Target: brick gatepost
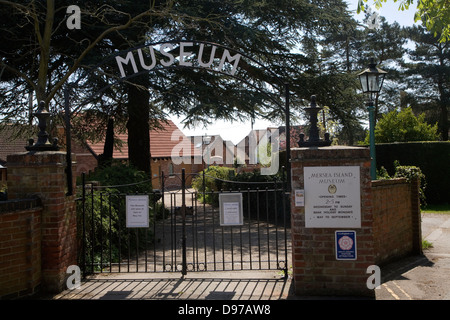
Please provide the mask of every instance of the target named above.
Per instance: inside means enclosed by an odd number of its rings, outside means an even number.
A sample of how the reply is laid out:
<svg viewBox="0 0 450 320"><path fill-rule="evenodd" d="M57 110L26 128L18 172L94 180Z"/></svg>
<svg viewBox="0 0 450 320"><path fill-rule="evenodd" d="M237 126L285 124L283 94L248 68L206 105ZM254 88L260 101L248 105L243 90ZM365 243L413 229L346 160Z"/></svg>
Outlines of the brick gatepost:
<svg viewBox="0 0 450 320"><path fill-rule="evenodd" d="M370 158L369 149L356 147L330 147L302 148L292 148L291 153L292 183L291 209L292 227L292 262L295 293L302 296L374 296L374 291L367 288L366 281L371 274L366 273L368 266L375 264L374 249L370 167ZM306 196L307 191L304 186L304 167L326 167L328 166L344 166L359 167L360 181L360 227L309 227L305 227L305 206L295 202L295 190L304 190ZM338 260L336 253L336 231L349 229L356 231L356 250L357 256L355 260ZM305 201L309 200L305 196Z"/></svg>
<svg viewBox="0 0 450 320"><path fill-rule="evenodd" d="M76 238L77 234L76 219L75 195L67 196L67 179L65 171L66 165L66 153L58 151L45 151L41 152L29 152L7 156L8 180L8 198L12 200L37 196L41 199L43 208L41 220L41 235L42 239L41 252L42 272L41 287L43 291L57 293L65 289L66 272L67 266L77 264L77 255ZM75 173L76 165L71 167ZM72 155L73 163L76 157ZM75 190L75 181L72 188Z"/></svg>

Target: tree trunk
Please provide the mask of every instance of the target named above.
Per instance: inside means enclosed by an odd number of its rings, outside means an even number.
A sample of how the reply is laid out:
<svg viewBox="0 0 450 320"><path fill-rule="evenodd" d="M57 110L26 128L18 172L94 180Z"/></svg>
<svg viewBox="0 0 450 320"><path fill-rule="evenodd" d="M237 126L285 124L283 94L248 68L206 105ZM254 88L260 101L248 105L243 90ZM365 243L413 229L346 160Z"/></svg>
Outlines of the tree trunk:
<svg viewBox="0 0 450 320"><path fill-rule="evenodd" d="M128 83L128 120L127 124L128 134L128 155L130 164L147 173L151 176L150 136L149 119L149 101L150 95L148 91L148 80L146 75L136 77L134 82L144 87L145 88L139 88Z"/></svg>
<svg viewBox="0 0 450 320"><path fill-rule="evenodd" d="M101 154L98 161L99 163L99 167L103 167L110 166L113 159L114 139L114 121L111 117L108 121L106 134L104 146L103 154Z"/></svg>
<svg viewBox="0 0 450 320"><path fill-rule="evenodd" d="M443 141L448 141L449 135L448 133L449 129L448 112L447 108L446 99L445 101L441 101L440 106L441 110L440 111L441 119L440 123L441 135Z"/></svg>

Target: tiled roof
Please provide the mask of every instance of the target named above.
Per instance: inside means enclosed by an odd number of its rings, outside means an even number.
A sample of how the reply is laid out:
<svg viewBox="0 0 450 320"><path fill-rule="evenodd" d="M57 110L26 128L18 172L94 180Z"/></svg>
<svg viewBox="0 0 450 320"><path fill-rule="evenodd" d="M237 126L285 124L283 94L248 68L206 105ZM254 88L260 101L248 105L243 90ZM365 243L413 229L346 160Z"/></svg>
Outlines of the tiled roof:
<svg viewBox="0 0 450 320"><path fill-rule="evenodd" d="M26 152L25 146L27 145L26 139L22 139L18 138L17 139L13 138L15 135L13 130L20 130L16 127L12 127L10 128L6 128L0 132L0 163L5 163L7 159L7 155L21 153Z"/></svg>
<svg viewBox="0 0 450 320"><path fill-rule="evenodd" d="M152 129L150 132L150 150L152 158L164 158L171 157L172 151L176 146L180 149L184 148L187 150L191 149L191 156L200 154L194 147L190 140L185 136L171 120L167 120L167 122L162 121L161 123L162 129ZM113 151L113 159L128 159L128 146L127 141L128 137L126 133L115 135L116 139L120 139L122 142L120 149L115 147ZM88 144L92 150L97 155L103 154L104 141L93 144L88 141Z"/></svg>

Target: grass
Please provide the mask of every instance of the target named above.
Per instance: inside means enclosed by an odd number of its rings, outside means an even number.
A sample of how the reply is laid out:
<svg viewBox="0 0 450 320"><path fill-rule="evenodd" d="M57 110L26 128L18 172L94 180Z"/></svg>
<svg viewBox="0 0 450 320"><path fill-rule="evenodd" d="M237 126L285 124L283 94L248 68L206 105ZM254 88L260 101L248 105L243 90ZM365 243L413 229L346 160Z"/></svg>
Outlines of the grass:
<svg viewBox="0 0 450 320"><path fill-rule="evenodd" d="M446 203L447 204L432 204L428 205L424 208L421 209L421 212L424 213L433 213L446 214L450 214L450 204Z"/></svg>
<svg viewBox="0 0 450 320"><path fill-rule="evenodd" d="M430 242L426 240L422 240L422 249L427 250L425 249L429 249L433 247L433 244Z"/></svg>

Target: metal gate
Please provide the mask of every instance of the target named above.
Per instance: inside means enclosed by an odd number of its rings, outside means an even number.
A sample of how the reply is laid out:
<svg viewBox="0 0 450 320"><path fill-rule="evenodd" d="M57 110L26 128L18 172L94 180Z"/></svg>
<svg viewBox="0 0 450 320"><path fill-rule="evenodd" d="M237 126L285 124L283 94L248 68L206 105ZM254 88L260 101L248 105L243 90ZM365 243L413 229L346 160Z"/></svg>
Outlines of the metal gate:
<svg viewBox="0 0 450 320"><path fill-rule="evenodd" d="M256 182L238 182L210 177L206 174L190 174L186 176L183 170L181 175L160 176L161 189L143 194L128 194L121 192L121 188L131 186L101 186L85 181L85 176L82 177L82 194L78 202L79 263L84 275L95 273L134 272L180 272L185 276L187 272L208 271L256 270L282 270L287 277L288 267L288 253L290 249L290 216L288 208L288 196L284 181ZM242 194L243 224L238 226L220 226L220 210L217 204L218 196L224 193ZM138 195L148 196L148 226L137 228L126 227L126 197ZM211 180L227 189L209 190L206 186L206 180ZM199 191L191 187L193 179L202 179L203 183ZM179 188L168 188L168 181L178 181Z"/></svg>

